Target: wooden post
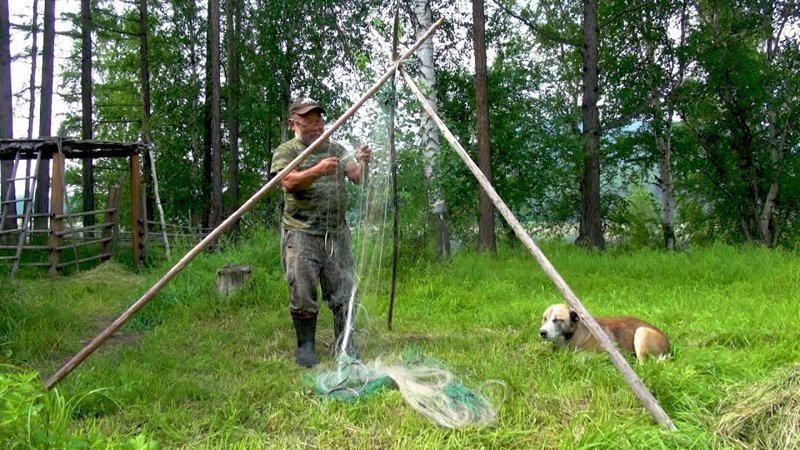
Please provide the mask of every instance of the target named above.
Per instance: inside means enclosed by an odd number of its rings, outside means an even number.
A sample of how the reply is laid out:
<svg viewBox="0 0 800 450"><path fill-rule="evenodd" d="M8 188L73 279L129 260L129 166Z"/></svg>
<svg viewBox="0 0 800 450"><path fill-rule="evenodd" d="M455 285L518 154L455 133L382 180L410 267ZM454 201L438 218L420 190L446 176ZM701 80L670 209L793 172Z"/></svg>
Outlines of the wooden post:
<svg viewBox="0 0 800 450"><path fill-rule="evenodd" d="M112 223L113 225L104 227L102 233L101 254L106 254L110 255L113 247L113 238L116 234L116 229L118 225L119 216L117 207L119 190L115 187L111 187L109 190L106 205L107 212L105 214L104 223ZM111 257L110 256L102 258L103 262Z"/></svg>
<svg viewBox="0 0 800 450"><path fill-rule="evenodd" d="M166 229L166 225L163 208L161 203L158 184L158 179L156 170L156 166L154 158L154 154L152 150L152 146L148 147L153 183L153 188L156 205L159 213L159 218L162 232L162 236L165 248L165 253L167 260L171 259L171 253Z"/></svg>
<svg viewBox="0 0 800 450"><path fill-rule="evenodd" d="M132 232L132 243L134 264L138 267L142 266L143 261L142 254L144 233L143 220L141 214L142 200L142 196L140 166L140 156L137 152L130 155L130 172L131 194L131 210Z"/></svg>
<svg viewBox="0 0 800 450"><path fill-rule="evenodd" d="M50 266L49 273L52 277L58 274L58 268L60 264L60 248L63 244L63 238L59 233L64 230L64 225L62 216L64 212L64 199L65 189L64 180L65 158L61 148L61 142L59 139L58 144L58 151L52 154L52 172L50 202L50 224L49 249L50 253L49 258Z"/></svg>

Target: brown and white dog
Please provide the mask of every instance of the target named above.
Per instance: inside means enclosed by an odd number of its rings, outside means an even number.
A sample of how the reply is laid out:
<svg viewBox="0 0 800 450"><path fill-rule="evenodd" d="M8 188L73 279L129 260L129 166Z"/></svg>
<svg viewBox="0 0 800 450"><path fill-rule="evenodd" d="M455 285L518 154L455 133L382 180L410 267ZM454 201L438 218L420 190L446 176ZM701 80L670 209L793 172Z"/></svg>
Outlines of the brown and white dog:
<svg viewBox="0 0 800 450"><path fill-rule="evenodd" d="M620 350L634 352L640 363L645 362L649 356L666 357L670 351L670 345L667 337L662 331L647 322L631 317L596 317L596 321ZM554 343L574 349L592 350L600 352L604 351L598 342L587 327L580 319L579 315L566 304L556 304L547 308L543 315L542 324L539 331L541 337Z"/></svg>

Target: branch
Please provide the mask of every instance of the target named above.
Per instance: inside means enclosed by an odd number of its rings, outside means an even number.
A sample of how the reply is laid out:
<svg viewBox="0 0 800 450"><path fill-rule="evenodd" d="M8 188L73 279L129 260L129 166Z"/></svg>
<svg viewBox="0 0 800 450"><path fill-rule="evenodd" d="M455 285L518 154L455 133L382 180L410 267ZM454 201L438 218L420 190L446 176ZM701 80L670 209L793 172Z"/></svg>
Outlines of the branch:
<svg viewBox="0 0 800 450"><path fill-rule="evenodd" d="M614 22L621 17L629 13L647 6L651 2L645 2L638 4L629 6L613 16L610 17L602 22L597 26L601 29L607 25Z"/></svg>
<svg viewBox="0 0 800 450"><path fill-rule="evenodd" d="M98 30L125 35L133 37L138 39L142 36L139 32L135 33L107 27L97 24L96 23L95 28Z"/></svg>
<svg viewBox="0 0 800 450"><path fill-rule="evenodd" d="M500 2L500 0L492 0L498 7L512 17L517 19L525 25L542 40L552 42L564 44L575 48L582 53L582 45L580 40L571 39L560 34L546 29L524 17L520 14L515 12Z"/></svg>

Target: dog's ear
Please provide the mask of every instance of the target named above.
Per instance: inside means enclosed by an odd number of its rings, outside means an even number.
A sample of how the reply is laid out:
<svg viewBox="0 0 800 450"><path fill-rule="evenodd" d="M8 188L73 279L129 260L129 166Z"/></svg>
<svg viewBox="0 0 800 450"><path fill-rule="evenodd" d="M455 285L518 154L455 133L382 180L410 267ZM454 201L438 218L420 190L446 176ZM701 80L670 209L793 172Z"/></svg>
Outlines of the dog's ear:
<svg viewBox="0 0 800 450"><path fill-rule="evenodd" d="M578 314L574 310L570 310L570 318L571 322L576 323L580 320L580 318Z"/></svg>

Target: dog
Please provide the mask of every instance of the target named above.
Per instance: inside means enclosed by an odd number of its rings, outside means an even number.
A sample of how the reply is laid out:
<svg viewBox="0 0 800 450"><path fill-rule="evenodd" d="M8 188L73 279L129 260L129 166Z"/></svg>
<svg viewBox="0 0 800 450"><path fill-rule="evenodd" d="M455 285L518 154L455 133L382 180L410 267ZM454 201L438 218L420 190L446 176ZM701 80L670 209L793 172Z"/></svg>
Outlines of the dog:
<svg viewBox="0 0 800 450"><path fill-rule="evenodd" d="M644 363L650 356L662 358L666 358L670 352L670 344L668 339L662 331L647 322L631 317L597 317L596 321L613 342L622 350L635 353L639 362ZM556 304L547 308L543 315L542 324L539 331L541 337L558 345L574 349L604 351L598 342L587 327L580 319L579 315L566 304Z"/></svg>

